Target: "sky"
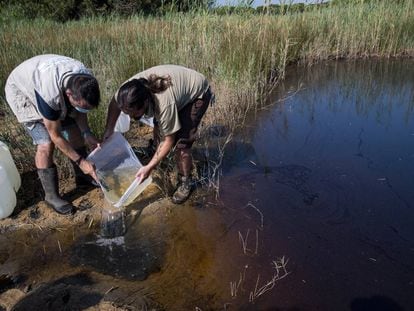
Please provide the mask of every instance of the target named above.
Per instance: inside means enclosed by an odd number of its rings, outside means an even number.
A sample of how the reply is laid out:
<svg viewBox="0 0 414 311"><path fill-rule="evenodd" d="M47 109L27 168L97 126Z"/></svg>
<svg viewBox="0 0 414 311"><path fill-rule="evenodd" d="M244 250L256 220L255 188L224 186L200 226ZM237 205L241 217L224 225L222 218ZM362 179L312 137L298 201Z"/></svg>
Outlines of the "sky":
<svg viewBox="0 0 414 311"><path fill-rule="evenodd" d="M310 3L319 2L316 0L272 0L271 3L274 4L280 4L280 2L289 3ZM240 2L239 1L235 0L216 0L217 5L236 5ZM253 7L261 6L264 5L265 1L263 0L255 0L253 4Z"/></svg>

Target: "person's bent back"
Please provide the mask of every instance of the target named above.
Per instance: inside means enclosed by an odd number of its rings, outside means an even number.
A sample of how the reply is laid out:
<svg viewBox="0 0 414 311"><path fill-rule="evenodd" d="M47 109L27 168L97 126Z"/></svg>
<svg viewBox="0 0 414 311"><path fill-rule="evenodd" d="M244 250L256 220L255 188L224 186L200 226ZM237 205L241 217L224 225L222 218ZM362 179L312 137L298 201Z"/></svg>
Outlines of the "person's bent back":
<svg viewBox="0 0 414 311"><path fill-rule="evenodd" d="M85 142L93 148L98 142L88 126L87 112L97 107L100 101L100 92L97 80L86 66L77 60L64 56L49 54L36 56L25 61L16 67L8 77L5 88L6 99L17 119L24 127L37 147L35 158L35 162L42 185L45 192L45 200L53 209L62 214L67 214L73 212L73 205L60 198L56 167L53 162L53 154L55 145L72 161L75 169L77 185L92 182L83 174L88 174L96 178L92 164L84 159L86 155Z"/></svg>

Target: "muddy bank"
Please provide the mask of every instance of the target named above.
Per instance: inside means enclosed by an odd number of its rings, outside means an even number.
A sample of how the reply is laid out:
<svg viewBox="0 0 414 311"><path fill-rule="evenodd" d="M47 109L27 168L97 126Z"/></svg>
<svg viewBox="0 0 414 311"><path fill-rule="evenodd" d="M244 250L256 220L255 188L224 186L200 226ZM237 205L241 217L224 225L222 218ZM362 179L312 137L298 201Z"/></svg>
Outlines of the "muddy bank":
<svg viewBox="0 0 414 311"><path fill-rule="evenodd" d="M71 216L58 215L43 203L36 172L26 174L31 178L24 178L19 203L13 216L0 222L0 310L24 310L28 308L32 310L139 310L147 309L166 310L193 309L197 307L221 308L230 299L229 280L239 276L238 257L228 258L228 251L233 248L235 253L240 253L237 235L232 233L229 239L229 226L233 226L235 219L223 220L223 211L210 196L209 189L198 186L191 199L183 205L174 205L169 200L174 180L173 176L154 173L154 183L144 191L136 202L126 208L127 233L123 236L113 239L105 239L100 235L101 209L105 202L101 189L75 190L73 176L62 180L60 189L78 210ZM146 146L150 134L144 140L133 137L128 138L132 146ZM219 243L223 239L228 241L228 245Z"/></svg>
<svg viewBox="0 0 414 311"><path fill-rule="evenodd" d="M42 201L20 211L12 217L0 222L2 232L0 245L0 275L2 279L0 286L2 294L0 298L0 304L9 310L9 306L15 304L13 310L25 310L28 306L32 306L31 310L40 310L42 306L49 306L50 311L70 305L70 309L84 309L89 306L94 306L99 310L103 308L100 304L103 289L99 289L96 293L94 287L87 287L96 282L88 281L90 276L80 274L83 266L94 267L94 261L98 263L97 271L99 271L99 260L108 271L119 271L107 262L108 254L104 252L109 248L103 245L87 249L88 240L93 241L99 240L102 207L105 203L102 192L98 189L93 189L81 194L77 193L77 197L72 201L77 209L76 214L69 216L63 216L56 213L52 210ZM157 207L150 207L145 210L149 203L160 199L160 190L154 185L147 189L138 203L130 206L126 211L128 225L132 226L139 216L145 218L147 213L157 215L152 210ZM59 261L68 257L72 257L72 263L61 265ZM141 275L142 279L146 278L149 274ZM100 248L104 250L100 253L96 251Z"/></svg>
<svg viewBox="0 0 414 311"><path fill-rule="evenodd" d="M148 188L143 195L151 202L142 209L137 205L129 207L127 213L128 230L125 236L113 239L103 239L99 234L99 211L94 211L95 207L80 212L74 218L79 224L64 227L69 220L53 222L56 227L41 229L37 226L27 227L3 234L0 238L0 273L3 277L0 287L0 306L7 310L26 310L30 305L32 310L180 310L206 306L219 310L230 298L229 281L239 277L240 265L237 264L243 255L234 232L229 233L230 227L234 226L234 222L222 222L227 216L199 191L190 202L179 206L171 204L167 199L153 199L158 188ZM86 216L96 220L90 226L90 221L85 221ZM229 254L240 254L234 257Z"/></svg>
<svg viewBox="0 0 414 311"><path fill-rule="evenodd" d="M58 214L45 204L41 185L35 170L21 173L22 185L17 195L18 200L17 205L11 217L0 220L0 310L45 310L81 309L94 310L125 310L115 306L124 304L124 298L122 290L115 291L110 284L114 278L107 271L120 271L107 260L109 256L107 251L113 247L113 240L100 239L105 245L94 244L99 239L102 207L106 204L102 191L98 188L91 187L79 189L75 187L74 176L60 175L60 193L76 207L75 215L62 216ZM154 212L166 199L155 182L140 197L139 201L129 206L125 212L128 226L132 226L139 217L144 218L147 213L157 218L158 213ZM130 134L131 145L142 147L146 145L151 134L149 129L135 127ZM95 269L109 275L103 280L98 280L92 275L83 271ZM134 295L135 305L145 304L139 294ZM140 278L144 279L154 270L150 270L145 274L141 273ZM111 302L105 302L105 295L113 297ZM121 304L115 301L120 297ZM156 202L153 208L151 202ZM141 270L142 265L137 265ZM148 260L146 264L153 262ZM124 295L129 295L127 291Z"/></svg>

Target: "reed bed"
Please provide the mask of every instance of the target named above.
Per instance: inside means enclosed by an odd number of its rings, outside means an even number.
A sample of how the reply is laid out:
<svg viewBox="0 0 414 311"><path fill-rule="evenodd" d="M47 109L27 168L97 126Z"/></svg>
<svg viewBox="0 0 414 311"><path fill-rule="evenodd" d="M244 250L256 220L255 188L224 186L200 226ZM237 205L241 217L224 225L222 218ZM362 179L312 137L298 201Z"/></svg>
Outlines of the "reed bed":
<svg viewBox="0 0 414 311"><path fill-rule="evenodd" d="M184 65L204 73L211 82L216 94L217 102L207 113L205 125L221 124L227 128L230 136L244 126L246 119L265 105L268 94L277 81L283 78L287 65L297 63L312 64L320 60L369 57L414 57L414 0L396 1L383 1L363 2L351 5L334 5L298 13L282 15L265 15L249 14L220 16L206 12L172 13L162 17L149 17L137 16L126 18L112 17L83 19L79 21L60 23L42 19L13 21L6 18L0 19L0 108L7 113L0 126L0 139L9 141L13 145L17 140L12 138L21 131L15 129L16 120L10 113L4 99L4 85L8 75L15 66L26 59L38 54L51 53L66 55L80 60L92 68L101 86L103 102L100 108L90 114L90 122L94 131L99 135L103 133L108 102L119 85L133 74L154 65L171 63Z"/></svg>

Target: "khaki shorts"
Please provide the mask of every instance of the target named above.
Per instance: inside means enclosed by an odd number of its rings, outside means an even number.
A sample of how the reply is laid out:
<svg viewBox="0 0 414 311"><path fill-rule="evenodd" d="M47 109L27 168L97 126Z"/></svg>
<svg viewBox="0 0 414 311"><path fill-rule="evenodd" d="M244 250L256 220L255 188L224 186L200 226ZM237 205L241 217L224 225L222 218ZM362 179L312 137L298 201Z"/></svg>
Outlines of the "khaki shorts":
<svg viewBox="0 0 414 311"><path fill-rule="evenodd" d="M196 139L196 133L199 125L204 115L214 96L212 92L209 88L205 93L201 99L197 99L191 103L187 104L183 109L179 111L179 118L181 125L180 130L176 133L175 138L176 149L182 149L191 148L193 144Z"/></svg>
<svg viewBox="0 0 414 311"><path fill-rule="evenodd" d="M26 131L31 137L34 145L38 145L47 144L51 143L51 139L49 133L44 125L43 121L33 121L29 122L22 123ZM63 137L67 140L69 140L69 135L70 129L77 126L75 120L69 117L66 117L65 120L61 121L61 132Z"/></svg>

